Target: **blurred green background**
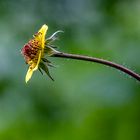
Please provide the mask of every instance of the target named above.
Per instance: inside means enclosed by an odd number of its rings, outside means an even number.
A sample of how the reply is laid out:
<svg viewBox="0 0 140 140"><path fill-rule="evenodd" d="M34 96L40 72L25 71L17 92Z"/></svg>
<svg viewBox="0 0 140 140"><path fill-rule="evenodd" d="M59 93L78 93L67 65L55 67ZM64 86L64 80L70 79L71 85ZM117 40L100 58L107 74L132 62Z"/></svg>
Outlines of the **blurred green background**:
<svg viewBox="0 0 140 140"><path fill-rule="evenodd" d="M19 52L23 46L42 25L46 23L49 27L47 37L57 30L62 30L66 33L61 34L59 41L55 42L59 50L70 53L82 54L102 58L116 62L130 68L135 71L140 73L140 63L139 65L140 56L140 0L29 0L0 0L0 140L136 140L140 139L140 83L125 74L111 68L88 62L56 58L49 58L56 67L49 70L55 81L53 83L46 75L42 76L39 72L35 72L31 80L27 85L24 80L27 70L27 66L24 62L23 58Z"/></svg>

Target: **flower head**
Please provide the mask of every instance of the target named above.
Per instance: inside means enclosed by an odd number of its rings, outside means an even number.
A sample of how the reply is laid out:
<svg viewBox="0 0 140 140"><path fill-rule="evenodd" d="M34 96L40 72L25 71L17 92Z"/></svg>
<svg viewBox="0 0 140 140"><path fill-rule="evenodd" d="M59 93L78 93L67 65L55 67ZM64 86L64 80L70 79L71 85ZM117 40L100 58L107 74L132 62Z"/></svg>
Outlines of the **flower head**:
<svg viewBox="0 0 140 140"><path fill-rule="evenodd" d="M25 44L21 51L21 52L24 57L25 61L29 66L29 68L26 75L25 79L26 83L29 81L32 76L33 72L39 69L41 73L42 73L41 69L45 71L49 77L53 80L49 73L48 68L49 65L51 65L49 61L45 58L45 54L52 55L57 52L59 51L54 50L50 44L50 43L56 39L55 34L54 34L50 37L47 39L45 39L46 34L48 29L48 26L44 24L41 28L33 37L29 42Z"/></svg>

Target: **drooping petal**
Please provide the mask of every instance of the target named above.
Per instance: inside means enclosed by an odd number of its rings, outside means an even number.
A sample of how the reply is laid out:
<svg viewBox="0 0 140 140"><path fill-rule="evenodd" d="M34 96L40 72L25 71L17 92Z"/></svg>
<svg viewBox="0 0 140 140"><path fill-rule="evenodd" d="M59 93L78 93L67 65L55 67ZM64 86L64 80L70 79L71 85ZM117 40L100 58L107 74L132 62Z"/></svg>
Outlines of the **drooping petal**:
<svg viewBox="0 0 140 140"><path fill-rule="evenodd" d="M29 66L29 68L26 75L25 80L26 84L31 78L33 73L33 68L32 70Z"/></svg>

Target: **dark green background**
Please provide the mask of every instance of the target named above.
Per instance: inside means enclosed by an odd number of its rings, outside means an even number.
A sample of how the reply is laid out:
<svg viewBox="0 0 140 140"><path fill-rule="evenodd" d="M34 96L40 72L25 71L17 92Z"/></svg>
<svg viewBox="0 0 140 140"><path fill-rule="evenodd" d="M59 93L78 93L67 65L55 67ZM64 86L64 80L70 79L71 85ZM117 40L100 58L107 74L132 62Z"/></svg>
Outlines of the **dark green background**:
<svg viewBox="0 0 140 140"><path fill-rule="evenodd" d="M53 83L46 75L42 76L39 72L35 72L29 84L25 84L24 78L27 71L27 66L24 62L23 58L20 53L22 47L43 24L47 24L49 27L47 37L57 30L62 30L66 33L60 35L60 39L56 43L60 51L72 53L81 54L102 58L116 62L125 66L135 71L140 73L140 0L29 0L0 0L0 140L136 140L140 139L140 83L123 73L112 68L106 67L102 65L86 62L55 58L49 58L56 67L49 70L55 80Z"/></svg>

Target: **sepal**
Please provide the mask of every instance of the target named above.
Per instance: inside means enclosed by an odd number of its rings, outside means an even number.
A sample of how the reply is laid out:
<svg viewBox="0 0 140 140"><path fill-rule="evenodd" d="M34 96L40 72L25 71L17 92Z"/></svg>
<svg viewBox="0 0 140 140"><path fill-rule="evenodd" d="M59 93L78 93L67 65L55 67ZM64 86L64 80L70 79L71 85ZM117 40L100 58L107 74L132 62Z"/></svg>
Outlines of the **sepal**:
<svg viewBox="0 0 140 140"><path fill-rule="evenodd" d="M45 65L42 61L39 65L39 66L50 78L50 79L54 81L54 80L51 75L50 76L49 70L47 66L48 65Z"/></svg>

